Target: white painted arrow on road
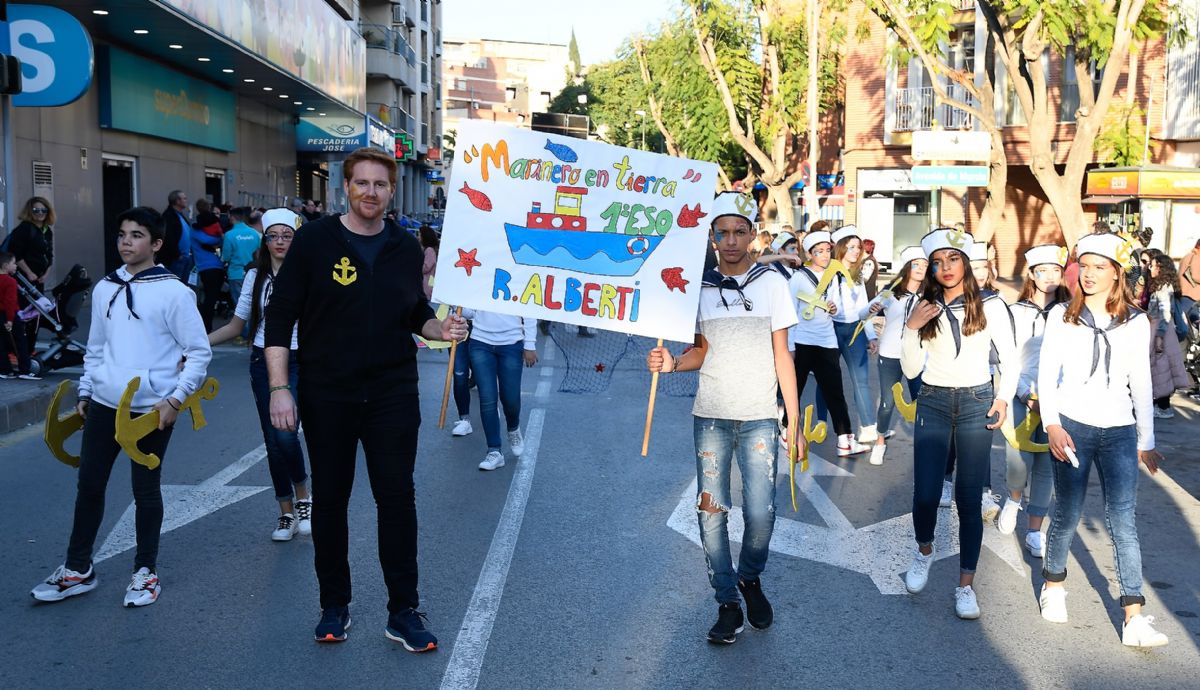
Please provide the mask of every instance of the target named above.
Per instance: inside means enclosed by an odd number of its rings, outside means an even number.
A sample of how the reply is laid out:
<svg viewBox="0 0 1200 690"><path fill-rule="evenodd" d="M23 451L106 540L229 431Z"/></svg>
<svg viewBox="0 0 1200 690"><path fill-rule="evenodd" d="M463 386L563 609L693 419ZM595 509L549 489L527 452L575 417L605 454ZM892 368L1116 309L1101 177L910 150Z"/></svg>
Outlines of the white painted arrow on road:
<svg viewBox="0 0 1200 690"><path fill-rule="evenodd" d="M869 576L882 595L897 595L906 593L902 577L910 564L915 547L911 513L860 528L853 525L813 478L817 476L854 477L852 473L814 455L810 459L810 472L796 474L796 486L820 515L826 526L815 525L777 516L771 543L771 551L854 571ZM692 479L667 523L670 527L698 545L701 543L696 513L697 482ZM938 560L958 554L958 518L955 510L940 510L935 539ZM1020 548L1013 537L1004 538L996 530L985 528L984 544L1019 574L1024 574L1024 561ZM740 508L735 507L729 511L728 527L731 540L740 543L745 523Z"/></svg>
<svg viewBox="0 0 1200 690"><path fill-rule="evenodd" d="M182 527L222 508L269 489L265 486L226 486L232 481L266 457L265 446L260 446L198 485L165 485L161 487L164 506L164 516L161 533L166 533ZM128 550L136 546L135 504L131 503L115 526L94 558L94 562L99 562Z"/></svg>

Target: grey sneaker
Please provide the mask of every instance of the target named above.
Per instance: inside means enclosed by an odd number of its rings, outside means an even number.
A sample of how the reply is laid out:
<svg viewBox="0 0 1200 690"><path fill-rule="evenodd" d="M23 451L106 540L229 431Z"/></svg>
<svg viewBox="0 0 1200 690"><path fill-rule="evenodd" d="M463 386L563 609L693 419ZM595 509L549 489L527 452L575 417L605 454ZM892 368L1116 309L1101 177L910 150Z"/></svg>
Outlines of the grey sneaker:
<svg viewBox="0 0 1200 690"><path fill-rule="evenodd" d="M919 548L915 553L914 558L905 578L905 582L906 588L909 593L916 594L922 591L927 583L930 568L935 559L936 553L936 547L934 547L928 555L922 554Z"/></svg>
<svg viewBox="0 0 1200 690"><path fill-rule="evenodd" d="M514 456L520 457L524 450L524 441L522 433L519 428L508 431L508 436L510 449Z"/></svg>
<svg viewBox="0 0 1200 690"><path fill-rule="evenodd" d="M495 470L505 465L505 460L503 454L498 451L493 450L488 452L484 459L478 466L480 470L488 471Z"/></svg>

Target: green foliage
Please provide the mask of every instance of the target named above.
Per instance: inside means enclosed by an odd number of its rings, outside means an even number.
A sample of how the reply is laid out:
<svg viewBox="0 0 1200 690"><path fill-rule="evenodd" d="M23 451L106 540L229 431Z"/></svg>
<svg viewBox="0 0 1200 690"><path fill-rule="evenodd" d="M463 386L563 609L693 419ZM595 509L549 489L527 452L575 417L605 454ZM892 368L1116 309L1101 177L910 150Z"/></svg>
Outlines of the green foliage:
<svg viewBox="0 0 1200 690"><path fill-rule="evenodd" d="M572 27L569 45L569 59L573 65L574 73L570 76L578 76L581 72L583 68L575 33Z"/></svg>
<svg viewBox="0 0 1200 690"><path fill-rule="evenodd" d="M1111 108L1105 118L1101 132L1095 142L1095 149L1101 161L1118 166L1136 166L1141 164L1146 143L1145 118L1145 111L1136 104L1130 105L1123 104L1119 107Z"/></svg>
<svg viewBox="0 0 1200 690"><path fill-rule="evenodd" d="M992 3L997 13L1006 16L1016 35L1018 43L1024 39L1027 31L1037 31L1035 37L1060 54L1064 54L1068 46L1074 46L1077 55L1090 57L1102 68L1112 51L1116 29L1116 6L1108 10L1103 0L1001 0ZM1168 29L1171 15L1178 11L1170 6L1169 0L1148 0L1133 27L1132 38L1136 42L1159 37Z"/></svg>

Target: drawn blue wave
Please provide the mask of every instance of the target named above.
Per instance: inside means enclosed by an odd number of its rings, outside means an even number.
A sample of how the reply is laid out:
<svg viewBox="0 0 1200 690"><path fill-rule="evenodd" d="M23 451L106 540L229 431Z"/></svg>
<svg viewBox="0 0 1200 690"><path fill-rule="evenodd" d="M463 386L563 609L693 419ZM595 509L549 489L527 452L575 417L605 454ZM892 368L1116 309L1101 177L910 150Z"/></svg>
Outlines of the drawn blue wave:
<svg viewBox="0 0 1200 690"><path fill-rule="evenodd" d="M655 236L643 237L648 244L647 251L639 255L630 254L627 244L637 236L610 233L542 230L509 224L505 224L508 242L515 261L523 265L565 269L596 275L630 276L635 274L664 238Z"/></svg>

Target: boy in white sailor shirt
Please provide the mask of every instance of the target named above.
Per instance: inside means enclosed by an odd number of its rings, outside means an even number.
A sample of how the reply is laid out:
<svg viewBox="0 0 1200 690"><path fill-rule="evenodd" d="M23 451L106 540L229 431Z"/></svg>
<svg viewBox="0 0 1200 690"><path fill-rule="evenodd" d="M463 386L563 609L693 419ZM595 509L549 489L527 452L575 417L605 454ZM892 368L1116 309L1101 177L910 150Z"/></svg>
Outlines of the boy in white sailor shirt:
<svg viewBox="0 0 1200 690"><path fill-rule="evenodd" d="M76 409L84 420L74 521L65 563L30 592L35 599L49 602L92 591L98 584L92 560L94 544L103 515L105 491L113 465L121 449L115 438L116 407L129 382L137 376L141 381L130 406L134 415L157 410L160 426L138 442L139 450L164 458L173 425L184 400L202 385L212 354L193 292L170 272L155 263L155 254L164 242L162 215L148 207L133 207L118 216L117 248L124 265L97 284L93 291L91 325ZM161 465L152 470L131 461L137 544L133 575L124 598L125 607L139 607L155 603L162 588L155 569L164 507L160 489Z"/></svg>

